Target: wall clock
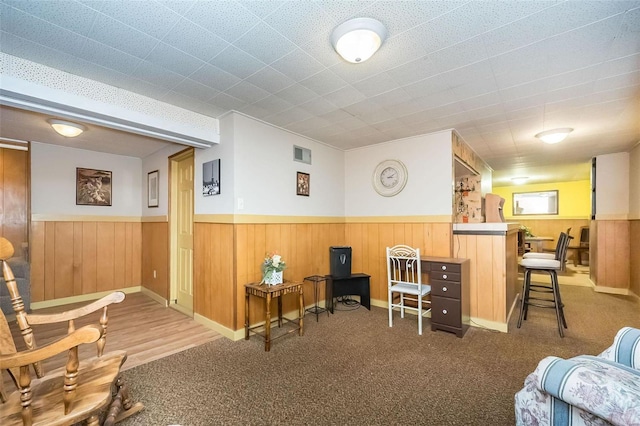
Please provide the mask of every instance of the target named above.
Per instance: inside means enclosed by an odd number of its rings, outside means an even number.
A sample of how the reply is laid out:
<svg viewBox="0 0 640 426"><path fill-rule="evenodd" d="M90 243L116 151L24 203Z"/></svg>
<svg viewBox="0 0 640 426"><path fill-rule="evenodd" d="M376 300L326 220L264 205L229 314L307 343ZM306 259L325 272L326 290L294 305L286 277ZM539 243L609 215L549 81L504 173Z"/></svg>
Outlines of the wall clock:
<svg viewBox="0 0 640 426"><path fill-rule="evenodd" d="M380 195L389 197L397 194L403 190L407 182L408 174L405 166L400 160L385 160L378 164L374 170L372 183L374 188Z"/></svg>

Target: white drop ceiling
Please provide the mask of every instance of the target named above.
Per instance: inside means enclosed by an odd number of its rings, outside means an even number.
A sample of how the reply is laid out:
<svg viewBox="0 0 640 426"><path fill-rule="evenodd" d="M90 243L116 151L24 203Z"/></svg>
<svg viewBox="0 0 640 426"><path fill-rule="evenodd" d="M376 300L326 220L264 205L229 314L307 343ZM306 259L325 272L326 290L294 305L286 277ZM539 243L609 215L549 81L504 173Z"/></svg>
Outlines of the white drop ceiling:
<svg viewBox="0 0 640 426"><path fill-rule="evenodd" d="M533 182L546 171L558 171L566 165L587 180L589 160L596 155L630 150L640 139L640 1L303 1L202 1L57 0L51 1L0 0L0 51L218 118L231 109L344 150L450 128L454 128L494 170L494 184L501 184L513 175L529 175ZM367 63L349 64L337 55L330 44L331 29L352 17L374 17L386 26L390 35L379 50ZM575 128L567 140L557 145L545 145L533 137L537 132L558 127ZM0 136L32 140L30 125L17 131L3 108ZM130 155L143 156L155 149L151 146L132 147Z"/></svg>

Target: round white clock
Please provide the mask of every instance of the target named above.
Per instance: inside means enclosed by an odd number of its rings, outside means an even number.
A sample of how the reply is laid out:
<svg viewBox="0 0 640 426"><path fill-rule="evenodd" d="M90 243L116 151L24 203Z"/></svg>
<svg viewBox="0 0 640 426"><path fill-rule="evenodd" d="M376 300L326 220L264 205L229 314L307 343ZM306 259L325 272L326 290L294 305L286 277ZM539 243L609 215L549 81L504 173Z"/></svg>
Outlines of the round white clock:
<svg viewBox="0 0 640 426"><path fill-rule="evenodd" d="M389 197L397 194L402 191L406 184L408 176L407 170L404 164L398 160L385 160L378 164L375 169L373 175L373 187L380 195Z"/></svg>

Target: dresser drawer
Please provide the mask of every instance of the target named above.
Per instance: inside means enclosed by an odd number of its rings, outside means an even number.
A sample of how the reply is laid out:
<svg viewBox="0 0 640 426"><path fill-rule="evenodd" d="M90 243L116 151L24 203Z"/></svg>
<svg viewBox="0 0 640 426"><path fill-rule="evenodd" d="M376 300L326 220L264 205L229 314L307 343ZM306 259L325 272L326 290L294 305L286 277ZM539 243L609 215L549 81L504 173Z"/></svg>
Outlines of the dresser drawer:
<svg viewBox="0 0 640 426"><path fill-rule="evenodd" d="M459 273L447 271L436 270L430 272L430 276L431 280L435 280L450 281L459 283L461 279L461 274Z"/></svg>
<svg viewBox="0 0 640 426"><path fill-rule="evenodd" d="M432 296L431 322L447 325L454 327L462 327L461 309L459 300L436 296Z"/></svg>
<svg viewBox="0 0 640 426"><path fill-rule="evenodd" d="M461 286L459 283L451 282L436 280L432 280L431 285L431 294L435 296L439 296L446 297L459 300L461 296Z"/></svg>
<svg viewBox="0 0 640 426"><path fill-rule="evenodd" d="M432 273L436 271L447 272L451 272L460 273L461 271L461 265L459 264L445 263L439 263L435 262L433 263L432 263L430 271Z"/></svg>

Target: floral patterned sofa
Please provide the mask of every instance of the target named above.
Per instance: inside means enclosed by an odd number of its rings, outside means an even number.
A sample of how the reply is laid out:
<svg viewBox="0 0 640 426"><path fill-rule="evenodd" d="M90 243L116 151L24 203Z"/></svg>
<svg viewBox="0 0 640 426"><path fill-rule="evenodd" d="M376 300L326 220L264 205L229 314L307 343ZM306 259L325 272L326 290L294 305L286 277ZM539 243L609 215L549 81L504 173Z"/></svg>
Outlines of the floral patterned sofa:
<svg viewBox="0 0 640 426"><path fill-rule="evenodd" d="M525 379L524 388L515 394L515 412L517 425L585 425L640 425L640 330L625 326L616 334L613 345L597 356L580 356L566 360L551 356L541 360L535 371Z"/></svg>

